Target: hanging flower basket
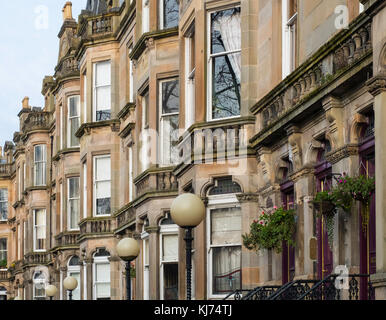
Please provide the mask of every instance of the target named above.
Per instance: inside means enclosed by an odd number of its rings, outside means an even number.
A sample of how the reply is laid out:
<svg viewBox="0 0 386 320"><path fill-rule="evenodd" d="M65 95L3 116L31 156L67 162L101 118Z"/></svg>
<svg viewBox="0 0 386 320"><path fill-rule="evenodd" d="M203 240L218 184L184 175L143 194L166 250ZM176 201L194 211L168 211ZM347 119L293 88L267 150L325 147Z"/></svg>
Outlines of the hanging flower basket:
<svg viewBox="0 0 386 320"><path fill-rule="evenodd" d="M260 216L259 219L254 221L251 225L249 234L243 235L243 243L246 248L250 250L258 251L262 249L274 250L278 253L281 253L283 249L283 242L285 242L292 246L296 245L293 239L296 227L295 216L295 210L284 210L283 208L277 209L271 213L267 213L263 212Z"/></svg>

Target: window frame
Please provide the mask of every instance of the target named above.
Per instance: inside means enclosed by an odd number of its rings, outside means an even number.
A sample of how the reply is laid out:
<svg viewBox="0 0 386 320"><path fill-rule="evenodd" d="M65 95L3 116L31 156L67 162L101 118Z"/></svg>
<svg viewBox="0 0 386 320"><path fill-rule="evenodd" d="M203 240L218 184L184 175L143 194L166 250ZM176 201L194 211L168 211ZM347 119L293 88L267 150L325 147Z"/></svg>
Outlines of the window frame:
<svg viewBox="0 0 386 320"><path fill-rule="evenodd" d="M227 120L228 119L235 119L241 117L241 100L240 103L240 115L226 117L213 119L213 59L217 57L224 56L232 54L241 53L243 49L240 42L240 49L230 51L226 51L219 53L211 54L211 32L212 26L211 15L216 12L225 11L230 9L239 8L241 9L241 4L232 4L230 5L218 8L208 9L206 13L207 15L206 20L207 18L207 40L207 51L206 49L207 57L207 73L206 77L207 93L207 103L206 112L207 122ZM240 80L240 86L241 84L241 78ZM241 30L241 24L240 27Z"/></svg>
<svg viewBox="0 0 386 320"><path fill-rule="evenodd" d="M159 254L160 282L160 300L164 300L164 268L165 264L175 264L179 265L178 254L179 248L178 237L179 233L179 229L178 225L174 224L168 225L162 225L160 223L159 240ZM163 241L165 236L171 236L169 235L177 236L177 255L176 260L163 260Z"/></svg>
<svg viewBox="0 0 386 320"><path fill-rule="evenodd" d="M5 204L5 218L4 220L0 211L0 220L1 222L5 222L8 221L8 217L9 211L8 204L9 198L8 189L6 188L1 188L0 191L0 193L5 191L6 195L4 198L7 200L0 200L0 204Z"/></svg>
<svg viewBox="0 0 386 320"><path fill-rule="evenodd" d="M112 61L110 58L109 60L97 61L93 63L93 85L92 83L93 89L93 122L98 122L111 120L112 102ZM97 111L98 113L97 106L97 90L101 88L109 88L109 94L110 108L108 109L102 109L98 111L105 111L109 110L110 112L110 119L104 120L97 120ZM109 64L110 72L110 81L108 85L107 84L101 85L97 85L97 65L106 64L104 63Z"/></svg>
<svg viewBox="0 0 386 320"><path fill-rule="evenodd" d="M297 35L297 22L298 10L290 17L290 5L289 0L282 0L282 79L286 78L289 75L296 69Z"/></svg>
<svg viewBox="0 0 386 320"><path fill-rule="evenodd" d="M213 294L213 252L212 248L233 247L240 247L242 250L242 240L239 244L231 243L233 244L213 245L211 243L211 211L216 209L237 208L241 209L241 205L237 198L235 194L224 194L222 195L218 195L208 196L208 204L206 210L206 233L207 237L206 241L207 249L207 275L208 279L207 282L207 286L208 298L219 299L224 298L229 294ZM240 261L240 268L242 267L241 260ZM243 230L241 230L242 235Z"/></svg>
<svg viewBox="0 0 386 320"><path fill-rule="evenodd" d="M67 276L71 276L74 277L74 274L79 274L78 286L77 287L73 292L73 300L78 300L76 299L75 298L75 291L78 291L79 293L79 300L83 300L81 298L81 270L80 265L76 266L70 265L70 263L71 259L75 256L71 256L68 260L67 265ZM67 292L67 299L69 299L69 292Z"/></svg>
<svg viewBox="0 0 386 320"><path fill-rule="evenodd" d="M110 217L111 215L111 198L112 200L111 193L111 185L112 187L111 178L111 157L110 153L105 155L101 155L95 156L93 158L93 217ZM108 214L98 215L97 212L97 195L96 190L97 192L97 183L101 183L99 182L110 182L110 213ZM97 169L96 162L97 164L97 159L102 159L105 158L109 158L110 160L110 180L102 180L98 181L96 180L97 174Z"/></svg>
<svg viewBox="0 0 386 320"><path fill-rule="evenodd" d="M195 22L193 22L184 38L185 40L185 131L189 129L195 122L195 91L196 87L195 83L196 81L195 77L196 67L196 57L195 53L196 43L195 38L196 34L195 29ZM192 62L193 61L194 66L192 69ZM193 47L194 51L191 51ZM194 45L191 44L194 43Z"/></svg>
<svg viewBox="0 0 386 320"><path fill-rule="evenodd" d="M5 254L5 259L4 259L6 262L8 266L8 238L4 237L5 238L0 238L0 241L4 241L5 245L5 249L2 249L0 252L2 252L4 256ZM0 270L5 270L8 268L6 267L0 267Z"/></svg>
<svg viewBox="0 0 386 320"><path fill-rule="evenodd" d="M142 292L143 294L143 300L150 300L150 255L148 251L150 251L150 237L149 233L145 231L145 227L143 225L143 232L141 233L142 247L142 264L143 284L143 288ZM146 264L146 255L149 255L148 264ZM149 250L146 250L146 242L148 245Z"/></svg>
<svg viewBox="0 0 386 320"><path fill-rule="evenodd" d="M72 145L71 142L71 133L72 127L71 120L78 119L79 123L79 128L81 124L80 109L80 101L80 95L72 95L67 97L67 146L68 148L72 148L79 147L80 145L80 139L75 136L75 138L78 142L78 144L76 145ZM71 116L70 113L71 110L70 105L70 100L75 98L77 101L77 116Z"/></svg>
<svg viewBox="0 0 386 320"><path fill-rule="evenodd" d="M141 16L142 16L141 22L142 26L141 25L142 32L143 34L149 32L150 30L150 0L142 0L142 12Z"/></svg>
<svg viewBox="0 0 386 320"><path fill-rule="evenodd" d="M170 154L170 159L167 161L165 161L164 142L164 129L163 131L165 119L176 116L178 117L178 123L180 119L180 101L178 98L178 106L179 112L163 113L163 98L162 100L163 91L162 84L168 82L173 82L177 81L180 87L180 82L178 77L173 77L171 78L161 79L158 81L159 97L159 103L158 101L159 109L159 131L160 145L159 143L160 149L160 164L162 167L166 167L174 165L172 161L172 154ZM171 138L169 141L171 145ZM178 93L180 94L180 89ZM178 157L178 151L177 154Z"/></svg>
<svg viewBox="0 0 386 320"><path fill-rule="evenodd" d="M47 238L47 229L46 231L47 225L47 219L46 215L47 213L45 208L35 208L37 209L33 209L33 252L46 252L47 250L47 248L41 249L36 249L36 244L37 237L36 239L37 233L37 227L42 226L44 225L37 225L36 222L36 215L37 211L43 211L44 213L44 219L45 237L44 239L46 242ZM46 244L45 242L45 246L46 248Z"/></svg>
<svg viewBox="0 0 386 320"><path fill-rule="evenodd" d="M79 226L80 218L80 177L76 176L78 177L71 177L67 178L67 225L67 230L70 231L76 231L80 230ZM70 210L71 206L70 205L71 201L75 201L78 200L78 226L77 228L71 228L72 221L71 218L71 214ZM71 194L70 189L70 180L72 180L73 179L77 179L79 187L78 188L78 193L77 197L71 198L70 197Z"/></svg>
<svg viewBox="0 0 386 320"><path fill-rule="evenodd" d="M35 276L38 271L33 274L33 284L32 282L33 288L33 300L46 300L47 296L46 295L46 291L44 287L43 291L44 289L44 296L37 296L36 293L36 289ZM45 277L44 282L39 282L42 283L46 283L47 281L47 280ZM44 276L44 273L43 274ZM36 299L37 298L39 299Z"/></svg>
<svg viewBox="0 0 386 320"><path fill-rule="evenodd" d="M95 255L94 254L93 261L93 288L93 300L98 300L97 293L97 285L100 284L106 284L108 283L110 287L110 292L109 297L99 297L102 299L107 299L111 300L111 264L109 260L109 256L95 257ZM102 282L97 281L97 272L96 272L98 264L103 265L103 264L108 265L109 265L110 275L110 281L108 282Z"/></svg>
<svg viewBox="0 0 386 320"><path fill-rule="evenodd" d="M38 145L34 145L34 186L38 187L47 185L47 146L44 144L36 144ZM43 179L42 184L38 184L37 177L37 172L38 168L37 164L43 164L42 175L43 176L42 181ZM36 158L36 150L39 146L43 148L42 153L42 160L37 161Z"/></svg>
<svg viewBox="0 0 386 320"><path fill-rule="evenodd" d="M161 30L178 27L179 22L179 18L176 26L168 27L165 26L164 11L165 4L165 0L160 0L158 1L159 9L159 29ZM179 0L176 0L178 5L178 12L180 8L179 5Z"/></svg>

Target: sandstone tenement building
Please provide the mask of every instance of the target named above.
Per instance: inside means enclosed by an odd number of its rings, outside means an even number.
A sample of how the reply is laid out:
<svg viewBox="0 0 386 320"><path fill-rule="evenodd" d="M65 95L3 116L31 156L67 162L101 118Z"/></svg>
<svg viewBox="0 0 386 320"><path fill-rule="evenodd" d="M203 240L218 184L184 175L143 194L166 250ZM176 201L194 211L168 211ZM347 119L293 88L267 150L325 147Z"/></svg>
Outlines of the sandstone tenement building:
<svg viewBox="0 0 386 320"><path fill-rule="evenodd" d="M169 212L172 201L180 193L192 191L203 199L207 209L205 221L194 230L193 259L193 298L198 299L222 299L240 289L273 294L289 283L305 289L324 279L340 265L346 265L350 274L362 274L357 286L361 300L369 298L369 283L375 291L375 299L386 299L386 140L382 129L386 125L386 0L90 0L77 20L72 16L72 3L66 2L63 9L63 24L59 32L59 57L53 75L44 77L42 88L45 104L40 108L30 106L28 97L24 98L19 112L20 128L0 152L0 300L18 297L27 300L47 299L43 283L54 283L59 290L55 299L67 300L63 279L70 274L79 280L73 299L125 299L124 262L117 256L116 245L121 238L129 236L136 238L142 249L134 264L133 295L135 299L185 299L185 252L184 233L172 220ZM335 217L333 246L328 246L326 233L312 203L315 194L344 172L352 175L362 172L376 177L376 193L371 202L369 223L364 233L358 212L363 208L354 206L350 215L342 211ZM296 243L279 254L271 250L249 251L242 245L242 236L262 211L270 208L291 205L296 209Z"/></svg>

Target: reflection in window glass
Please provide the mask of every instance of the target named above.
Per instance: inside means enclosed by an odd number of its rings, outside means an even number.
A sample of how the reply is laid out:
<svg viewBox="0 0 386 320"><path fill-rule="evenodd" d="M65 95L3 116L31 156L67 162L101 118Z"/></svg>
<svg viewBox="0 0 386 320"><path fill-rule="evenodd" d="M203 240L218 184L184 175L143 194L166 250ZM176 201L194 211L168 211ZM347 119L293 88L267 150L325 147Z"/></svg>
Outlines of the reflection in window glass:
<svg viewBox="0 0 386 320"><path fill-rule="evenodd" d="M212 119L232 117L240 115L240 110L241 70L241 41L240 18L240 8L233 8L231 9L211 13L210 19L211 25L210 65L211 69L212 95L212 110L211 115Z"/></svg>

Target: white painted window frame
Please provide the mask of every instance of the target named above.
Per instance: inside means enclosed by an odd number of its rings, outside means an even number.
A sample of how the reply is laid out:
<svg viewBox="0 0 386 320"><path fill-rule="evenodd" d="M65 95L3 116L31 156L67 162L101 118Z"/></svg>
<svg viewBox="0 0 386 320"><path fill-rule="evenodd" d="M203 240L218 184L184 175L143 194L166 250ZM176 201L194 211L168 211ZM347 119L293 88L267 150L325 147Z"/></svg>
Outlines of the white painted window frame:
<svg viewBox="0 0 386 320"><path fill-rule="evenodd" d="M239 50L225 51L220 53L212 54L211 51L211 14L215 12L222 11L234 8L240 7L240 5L233 5L224 7L212 9L207 11L207 60L207 104L207 122L216 121L230 119L240 118L241 114L236 116L226 117L217 119L213 119L212 116L213 107L212 92L213 90L212 85L213 77L212 79L213 63L213 59L219 56L223 56L236 53L241 53L241 46Z"/></svg>
<svg viewBox="0 0 386 320"><path fill-rule="evenodd" d="M71 131L72 127L71 124L71 120L75 119L79 119L79 125L80 123L80 95L72 95L67 98L67 120L68 118L67 125L67 146L68 148L79 147L80 145L79 143L76 145L71 145ZM70 116L70 100L72 99L77 99L77 115L75 116ZM80 141L78 138L78 142L81 142Z"/></svg>
<svg viewBox="0 0 386 320"><path fill-rule="evenodd" d="M159 238L159 248L160 256L159 254L160 260L159 264L160 270L160 300L164 300L164 265L168 263L177 263L178 265L178 255L176 260L164 260L162 259L163 255L163 240L164 236L171 235L176 235L177 237L177 242L178 240L178 226L175 224L171 225L160 225ZM177 244L177 253L179 249L178 243Z"/></svg>
<svg viewBox="0 0 386 320"><path fill-rule="evenodd" d="M94 256L93 260L93 300L97 300L97 294L96 290L97 284L107 284L107 282L99 282L97 281L96 266L98 264L108 264L110 268L110 282L108 282L110 286L110 293L109 297L98 297L101 298L110 298L111 300L111 265L109 259L108 261L109 256L97 257Z"/></svg>
<svg viewBox="0 0 386 320"><path fill-rule="evenodd" d="M97 183L102 182L110 182L110 210L111 208L111 195L112 197L111 190L111 185L112 187L111 180L111 156L109 153L108 155L104 155L96 156L93 157L93 216L96 217L107 217L111 216L111 211L110 214L99 215L95 214L97 213L97 204L96 189ZM97 181L96 178L96 173L97 167L96 165L97 159L101 159L103 158L109 158L110 160L110 180L103 180Z"/></svg>
<svg viewBox="0 0 386 320"><path fill-rule="evenodd" d="M8 189L6 188L1 188L0 190L1 192L5 191L7 195L6 200L0 201L0 203L4 203L6 204L7 214L7 219L1 219L1 218L0 216L0 221L7 221L8 219L9 210L8 209L8 197L9 197L8 193Z"/></svg>
<svg viewBox="0 0 386 320"><path fill-rule="evenodd" d="M93 115L93 122L97 122L96 113L97 115L97 90L100 88L105 87L109 87L110 91L109 90L110 95L109 100L110 98L110 109L102 109L105 110L110 110L110 114L111 113L112 104L111 106L112 83L112 75L110 74L110 83L105 85L97 85L97 65L99 65L105 63L109 63L110 65L110 73L112 72L112 61L110 60L103 60L105 61L100 61L93 63L93 99L92 103Z"/></svg>
<svg viewBox="0 0 386 320"><path fill-rule="evenodd" d="M80 266L70 266L69 263L71 261L72 257L68 260L67 267L67 277L69 276L73 276L74 273L78 273L79 275L79 279L81 279L81 271ZM80 300L82 300L81 297L81 287L80 280L76 289L79 289L79 292ZM67 291L67 299L69 299L69 294Z"/></svg>
<svg viewBox="0 0 386 320"><path fill-rule="evenodd" d="M165 167L173 165L172 160L173 159L165 159L164 144L164 134L163 136L164 130L163 131L164 126L164 119L170 117L174 116L178 116L179 117L180 112L169 113L163 114L162 95L163 93L162 88L162 84L168 82L172 82L176 81L180 82L178 77L172 77L174 78L170 78L159 80L158 84L159 88L159 126L160 130L159 134L160 140L160 165ZM180 107L179 105L179 109L180 111ZM171 137L169 134L169 138Z"/></svg>
<svg viewBox="0 0 386 320"><path fill-rule="evenodd" d="M149 264L145 264L146 259L146 255L149 254L146 249L146 244L145 242L147 241L149 245L149 250L150 248L150 242L149 235L150 234L145 231L144 230L141 234L142 246L142 254L143 262L142 260L143 268L142 270L143 274L143 300L150 300L150 271L149 269L150 265L150 261L149 260Z"/></svg>
<svg viewBox="0 0 386 320"><path fill-rule="evenodd" d="M192 40L195 35L195 31L193 26L193 30L185 36L185 130L189 130L189 127L195 123L195 76L196 66L191 71L191 62L192 58L191 54Z"/></svg>
<svg viewBox="0 0 386 320"><path fill-rule="evenodd" d="M208 203L206 211L206 222L207 244L207 290L209 299L220 299L224 298L228 295L226 294L221 295L217 294L213 294L212 286L213 258L213 252L212 248L219 247L226 247L242 246L241 242L237 244L211 245L211 211L216 209L237 207L238 208L242 208L235 194L225 194L223 195L208 196Z"/></svg>
<svg viewBox="0 0 386 320"><path fill-rule="evenodd" d="M88 212L87 211L87 195L88 191L87 186L87 162L84 162L83 165L83 184L82 193L83 211L83 219L86 219L87 217Z"/></svg>
<svg viewBox="0 0 386 320"><path fill-rule="evenodd" d="M36 249L36 238L37 234L36 233L38 225L35 224L36 218L36 212L42 210L44 213L45 222L44 226L46 229L47 225L47 219L46 215L47 213L45 208L36 208L38 209L33 209L33 251L36 252L46 252L46 249L48 248L40 249ZM45 240L47 240L47 233L45 229Z"/></svg>
<svg viewBox="0 0 386 320"><path fill-rule="evenodd" d="M79 206L78 210L79 218L80 220L80 177L71 177L67 179L67 193L68 197L67 198L67 227L68 231L78 231L79 229L79 220L78 223L78 227L76 228L71 228L71 222L70 202L74 200L78 200L78 204ZM71 198L70 197L71 193L70 192L70 180L72 180L73 179L78 179L79 185L79 192L77 197Z"/></svg>
<svg viewBox="0 0 386 320"><path fill-rule="evenodd" d="M142 0L142 33L146 33L149 32L150 28L150 9L149 11L150 0Z"/></svg>
<svg viewBox="0 0 386 320"><path fill-rule="evenodd" d="M46 186L47 182L47 171L47 148L45 144L34 145L34 186ZM38 184L37 181L37 164L40 164L38 163L43 163L44 165L42 171L43 169L42 175L43 173L43 184ZM37 161L35 157L36 155L36 151L35 151L37 147L42 147L43 149L42 153L43 157L43 160L41 160Z"/></svg>
<svg viewBox="0 0 386 320"><path fill-rule="evenodd" d="M86 70L83 74L83 116L82 120L83 119L82 123L87 123L87 72Z"/></svg>
<svg viewBox="0 0 386 320"><path fill-rule="evenodd" d="M282 78L285 78L295 70L296 48L296 24L298 13L296 12L292 17L288 17L289 4L288 0L282 0Z"/></svg>

